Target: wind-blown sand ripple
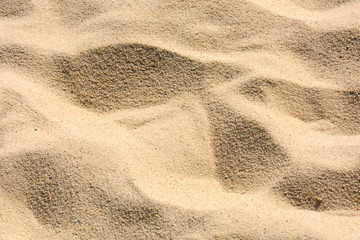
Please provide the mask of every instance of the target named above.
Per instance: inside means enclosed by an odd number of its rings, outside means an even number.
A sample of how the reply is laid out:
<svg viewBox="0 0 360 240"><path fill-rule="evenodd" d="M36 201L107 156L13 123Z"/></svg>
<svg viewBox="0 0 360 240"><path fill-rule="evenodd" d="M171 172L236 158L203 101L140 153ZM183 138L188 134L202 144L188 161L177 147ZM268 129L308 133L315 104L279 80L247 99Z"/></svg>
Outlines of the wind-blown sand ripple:
<svg viewBox="0 0 360 240"><path fill-rule="evenodd" d="M31 0L27 0L23 1L19 0L14 1L4 0L0 2L0 17L14 17L23 16L30 13L33 8L33 4Z"/></svg>
<svg viewBox="0 0 360 240"><path fill-rule="evenodd" d="M320 10L323 10L340 6L342 4L348 3L354 1L352 0L321 0L317 1L301 0L294 0L294 2L305 8Z"/></svg>
<svg viewBox="0 0 360 240"><path fill-rule="evenodd" d="M355 1L267 1L259 0L237 1L160 1L110 1L90 0L80 1L35 0L31 1L4 1L0 3L0 239L319 239L358 240L360 235L360 133L360 64L359 17L356 11L360 5Z"/></svg>
<svg viewBox="0 0 360 240"><path fill-rule="evenodd" d="M305 122L327 121L333 125L332 132L335 134L359 134L360 126L360 105L358 104L360 93L359 91L350 90L344 91L326 88L319 88L302 86L288 81L265 78L254 78L242 84L237 91L238 93L246 96L249 100L263 102L269 106L284 112Z"/></svg>

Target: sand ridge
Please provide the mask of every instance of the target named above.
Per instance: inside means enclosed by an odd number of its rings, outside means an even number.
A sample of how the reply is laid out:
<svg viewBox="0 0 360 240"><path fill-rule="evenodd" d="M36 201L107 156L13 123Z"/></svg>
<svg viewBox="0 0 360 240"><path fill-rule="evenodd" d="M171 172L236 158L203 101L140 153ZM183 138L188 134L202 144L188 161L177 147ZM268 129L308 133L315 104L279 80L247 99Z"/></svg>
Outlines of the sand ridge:
<svg viewBox="0 0 360 240"><path fill-rule="evenodd" d="M29 1L4 1L0 3L0 239L292 239L360 239L360 140L360 62L359 1L279 0L165 1L160 0L138 1L111 1L89 0L81 1L33 0Z"/></svg>

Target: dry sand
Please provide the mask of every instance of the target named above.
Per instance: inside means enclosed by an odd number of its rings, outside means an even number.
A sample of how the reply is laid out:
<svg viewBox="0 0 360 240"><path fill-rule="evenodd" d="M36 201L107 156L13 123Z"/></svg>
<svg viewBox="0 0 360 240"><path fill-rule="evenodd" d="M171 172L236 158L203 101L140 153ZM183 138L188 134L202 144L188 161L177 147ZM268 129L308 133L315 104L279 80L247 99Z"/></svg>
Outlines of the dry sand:
<svg viewBox="0 0 360 240"><path fill-rule="evenodd" d="M138 1L134 0L0 0L0 239L70 239L225 239L278 240L283 239L360 240L360 2L356 0L225 0L218 1L158 0Z"/></svg>

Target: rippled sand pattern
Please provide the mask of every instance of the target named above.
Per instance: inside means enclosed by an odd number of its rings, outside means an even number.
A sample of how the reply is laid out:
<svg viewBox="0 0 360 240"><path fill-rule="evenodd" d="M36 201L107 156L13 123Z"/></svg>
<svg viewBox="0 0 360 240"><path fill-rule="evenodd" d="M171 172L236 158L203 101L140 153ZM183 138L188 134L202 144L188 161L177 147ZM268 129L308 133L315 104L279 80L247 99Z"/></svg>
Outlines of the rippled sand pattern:
<svg viewBox="0 0 360 240"><path fill-rule="evenodd" d="M27 239L173 239L360 240L360 2L355 0L261 0L183 1L177 0L115 1L85 0L81 1L39 0L18 1L2 0L0 4L0 240Z"/></svg>

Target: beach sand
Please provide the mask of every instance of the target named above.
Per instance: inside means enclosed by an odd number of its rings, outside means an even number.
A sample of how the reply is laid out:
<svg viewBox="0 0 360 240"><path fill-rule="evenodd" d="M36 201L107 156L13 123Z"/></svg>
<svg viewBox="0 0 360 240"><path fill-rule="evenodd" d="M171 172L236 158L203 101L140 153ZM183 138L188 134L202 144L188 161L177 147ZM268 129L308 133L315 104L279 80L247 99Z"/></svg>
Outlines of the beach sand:
<svg viewBox="0 0 360 240"><path fill-rule="evenodd" d="M323 240L360 240L360 2L356 0L223 0L219 1L157 0L108 0L1 0L0 5L0 240L49 239L179 239Z"/></svg>

